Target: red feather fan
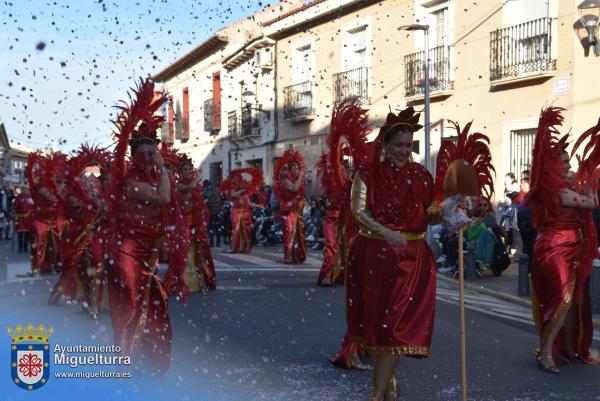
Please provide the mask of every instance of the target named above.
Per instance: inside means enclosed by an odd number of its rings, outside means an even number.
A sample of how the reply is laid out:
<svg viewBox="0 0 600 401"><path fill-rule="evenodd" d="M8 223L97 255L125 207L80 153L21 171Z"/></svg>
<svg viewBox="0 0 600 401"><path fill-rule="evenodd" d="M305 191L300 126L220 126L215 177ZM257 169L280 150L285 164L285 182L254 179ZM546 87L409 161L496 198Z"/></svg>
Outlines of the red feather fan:
<svg viewBox="0 0 600 401"><path fill-rule="evenodd" d="M598 184L600 177L600 148L600 118L597 124L584 132L575 143L571 154L571 158L575 153L585 140L590 140L585 147L581 159L583 160L579 166L576 177L576 191L580 193L585 194L589 185L593 194L596 194L598 190Z"/></svg>
<svg viewBox="0 0 600 401"><path fill-rule="evenodd" d="M355 99L348 99L338 105L333 112L331 122L331 130L327 138L328 152L328 160L330 168L322 171L333 174L332 179L323 175L323 185L326 181L339 187L345 185L346 177L340 164L342 159L343 146L342 139L346 139L353 162L359 168L366 168L372 157L372 147L367 141L367 137L370 132L368 125L368 117L365 111L361 108Z"/></svg>
<svg viewBox="0 0 600 401"><path fill-rule="evenodd" d="M262 171L259 169L250 167L248 168L243 168L231 170L227 179L221 184L220 188L221 192L225 192L225 193L243 190L247 196L249 196L258 191L264 180L263 179Z"/></svg>
<svg viewBox="0 0 600 401"><path fill-rule="evenodd" d="M440 203L444 197L444 185L451 166L456 160L464 160L463 164L469 171L472 166L479 189L479 194L487 199L491 199L494 192L492 171L495 175L495 170L491 162L491 153L488 145L490 141L486 135L477 132L470 134L468 133L473 122L469 122L461 131L459 124L451 121L457 131L458 137L456 143L449 140L443 140L438 153L436 167L436 176L434 193L436 203Z"/></svg>
<svg viewBox="0 0 600 401"><path fill-rule="evenodd" d="M569 187L568 181L563 177L564 165L561 156L564 151L564 141L558 139L559 132L556 126L561 126L564 119L561 113L564 109L559 107L549 107L541 112L538 124L532 154L530 189L526 197L526 203L532 210L533 225L537 227L550 216L557 216L560 212L560 190Z"/></svg>

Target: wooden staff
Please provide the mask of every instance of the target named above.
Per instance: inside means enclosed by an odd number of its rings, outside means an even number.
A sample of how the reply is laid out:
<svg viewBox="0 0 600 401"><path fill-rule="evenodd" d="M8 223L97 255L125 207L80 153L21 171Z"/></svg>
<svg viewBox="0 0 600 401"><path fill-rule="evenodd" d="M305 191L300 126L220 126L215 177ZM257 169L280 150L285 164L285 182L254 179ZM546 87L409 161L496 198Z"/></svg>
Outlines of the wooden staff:
<svg viewBox="0 0 600 401"><path fill-rule="evenodd" d="M465 326L464 290L464 266L463 243L464 226L458 230L458 239L459 285L459 298L460 320L460 342L461 364L461 391L462 401L467 401L466 351Z"/></svg>

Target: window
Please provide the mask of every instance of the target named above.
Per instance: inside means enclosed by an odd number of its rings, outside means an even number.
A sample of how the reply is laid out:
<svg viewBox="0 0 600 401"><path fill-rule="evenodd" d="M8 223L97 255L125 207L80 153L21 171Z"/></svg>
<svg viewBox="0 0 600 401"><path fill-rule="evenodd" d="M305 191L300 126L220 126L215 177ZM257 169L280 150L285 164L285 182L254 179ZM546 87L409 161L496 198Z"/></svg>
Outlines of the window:
<svg viewBox="0 0 600 401"><path fill-rule="evenodd" d="M292 78L294 84L312 81L313 70L312 61L312 49L310 44L301 46L295 49L292 58L292 63L293 67Z"/></svg>
<svg viewBox="0 0 600 401"><path fill-rule="evenodd" d="M344 48L343 55L344 59L343 61L345 70L349 70L366 66L367 40L367 26L361 26L361 27L348 31L344 38Z"/></svg>
<svg viewBox="0 0 600 401"><path fill-rule="evenodd" d="M536 128L530 128L528 129L519 129L510 131L510 139L509 172L513 172L518 182L520 181L521 172L531 168L531 154L535 136Z"/></svg>
<svg viewBox="0 0 600 401"><path fill-rule="evenodd" d="M434 19L435 33L433 47L445 45L447 44L448 34L448 8L443 8L432 13L433 19Z"/></svg>
<svg viewBox="0 0 600 401"><path fill-rule="evenodd" d="M182 120L183 125L182 134L182 139L189 139L189 133L190 129L189 124L189 88L183 88L183 101L182 99L183 106L183 116Z"/></svg>
<svg viewBox="0 0 600 401"><path fill-rule="evenodd" d="M171 95L168 99L167 117L168 129L168 140L171 144L174 140L174 108L173 99Z"/></svg>

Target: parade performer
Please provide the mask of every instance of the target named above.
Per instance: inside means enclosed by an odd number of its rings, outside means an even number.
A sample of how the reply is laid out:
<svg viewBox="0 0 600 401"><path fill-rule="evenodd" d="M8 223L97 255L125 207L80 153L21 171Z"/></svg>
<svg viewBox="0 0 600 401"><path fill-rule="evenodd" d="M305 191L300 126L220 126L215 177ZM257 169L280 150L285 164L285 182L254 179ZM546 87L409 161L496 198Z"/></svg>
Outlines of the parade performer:
<svg viewBox="0 0 600 401"><path fill-rule="evenodd" d="M250 167L246 168L231 170L227 179L221 184L220 189L233 204L231 214L232 233L231 246L231 251L235 253L249 253L252 249L253 228L252 213L251 208L256 208L260 206L250 201L251 196L257 192L263 181L262 173L260 169Z"/></svg>
<svg viewBox="0 0 600 401"><path fill-rule="evenodd" d="M30 239L29 235L31 224L31 213L33 209L33 201L31 198L28 187L21 187L20 192L15 199L14 203L15 219L15 228L18 238L18 252L29 252L29 243Z"/></svg>
<svg viewBox="0 0 600 401"><path fill-rule="evenodd" d="M188 268L191 267L198 277L201 289L212 290L216 290L216 273L207 235L207 230L211 215L209 210L204 201L201 180L195 173L192 160L186 154L180 154L177 161L178 172L177 191L178 201L188 229L188 233L190 240L190 248L187 254L188 262Z"/></svg>
<svg viewBox="0 0 600 401"><path fill-rule="evenodd" d="M597 237L590 210L598 206L592 194L596 193L600 160L600 150L599 141L600 123L583 134L574 146L573 154L584 140L590 140L584 151L583 160L578 170L575 183L568 178L570 166L566 135L558 140L558 126L562 125L563 119L561 113L564 109L557 107L550 107L542 111L539 121L533 149L531 187L526 197L526 205L532 209L533 225L539 230L534 246L531 276L534 291L532 295L535 319L540 339L540 350L537 356L537 363L542 371L559 374L558 366L571 362L588 363L598 363L590 357L593 330L588 283L592 268L592 261L597 255Z"/></svg>
<svg viewBox="0 0 600 401"><path fill-rule="evenodd" d="M279 204L279 216L282 221L284 249L284 256L283 263L287 264L302 263L306 258L306 247L304 233L304 224L302 213L305 200L304 196L305 188L305 182L307 174L302 156L298 151L290 150L286 150L281 158L277 162L273 176L273 180L275 184L274 191Z"/></svg>
<svg viewBox="0 0 600 401"><path fill-rule="evenodd" d="M34 206L31 216L31 232L32 274L49 274L57 269L59 253L60 237L65 222L62 207L62 198L63 172L66 166L66 155L57 152L47 156L37 152L29 154L26 171L27 177Z"/></svg>
<svg viewBox="0 0 600 401"><path fill-rule="evenodd" d="M185 254L189 244L186 238L186 229L169 176L157 146L156 129L164 119L155 113L166 100L165 95L157 95L154 90L154 82L149 79L141 81L135 92L135 101L120 108L121 114L116 123L118 131L114 158L111 168L111 201L108 218L114 230L112 264L108 267L110 304L115 341L121 346L123 354L145 358L158 372L164 372L170 364L172 331L168 311L168 294L177 295L183 303L189 292L184 282ZM169 245L169 266L163 283L158 275L157 268L158 249L164 238ZM125 157L128 143L131 151L132 163L128 169Z"/></svg>
<svg viewBox="0 0 600 401"><path fill-rule="evenodd" d="M100 149L82 145L78 153L69 159L65 173L66 183L64 190L63 208L66 221L62 237L62 251L60 255L61 275L49 297L49 303L55 305L74 300L85 300L84 307L86 311L90 304L89 289L91 278L96 276L96 267L92 265L92 261L90 249L94 239L94 230L102 212L98 196L94 196L99 185L97 178L92 175L84 178L83 174L86 167L106 163L109 154Z"/></svg>

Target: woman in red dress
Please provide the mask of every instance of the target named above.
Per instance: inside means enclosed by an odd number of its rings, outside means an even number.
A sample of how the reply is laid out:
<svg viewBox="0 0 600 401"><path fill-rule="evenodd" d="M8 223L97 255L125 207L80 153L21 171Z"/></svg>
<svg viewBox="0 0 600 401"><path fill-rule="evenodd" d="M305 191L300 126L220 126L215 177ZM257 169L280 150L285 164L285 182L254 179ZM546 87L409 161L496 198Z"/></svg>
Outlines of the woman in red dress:
<svg viewBox="0 0 600 401"><path fill-rule="evenodd" d="M28 187L21 187L20 192L15 199L14 203L15 217L15 230L18 236L18 252L29 252L29 235L31 223L31 212L33 209L33 201L30 196Z"/></svg>
<svg viewBox="0 0 600 401"><path fill-rule="evenodd" d="M580 164L576 185L567 177L570 168L569 157L566 151L566 136L560 140L556 139L557 131L556 126L562 124L561 108L551 107L541 113L533 150L531 188L526 198L527 205L532 209L533 223L538 232L534 247L531 274L534 292L532 296L537 327L540 338L540 350L536 359L541 370L552 373L559 373L558 366L572 362L587 363L598 363L589 356L593 332L588 282L592 267L592 262L597 252L597 238L590 211L597 206L587 184L598 181L588 172L596 170L598 158L591 157ZM600 130L600 126L595 126L579 140L579 145L586 136L595 135Z"/></svg>
<svg viewBox="0 0 600 401"><path fill-rule="evenodd" d="M186 236L185 225L165 163L157 147L156 129L164 119L154 114L167 99L162 95L156 95L153 81L143 79L136 91L136 100L130 107L122 108L123 112L117 122L118 129L114 160L111 169L111 203L109 211L109 220L114 231L112 246L113 253L108 271L109 294L112 322L116 343L121 346L123 355L136 355L138 362L153 368L159 372L164 372L170 364L172 331L168 310L168 295L178 295L180 302L184 302L189 292L184 282L185 254L189 246ZM169 265L164 281L158 275L158 250L164 241L168 243ZM131 151L132 162L129 168L126 162L125 157L128 143Z"/></svg>
<svg viewBox="0 0 600 401"><path fill-rule="evenodd" d="M207 228L211 217L210 212L204 201L200 179L195 173L192 160L184 154L180 154L178 161L178 169L179 175L177 183L177 195L179 204L188 229L188 233L190 240L190 249L188 252L188 265L192 264L199 277L201 288L211 291L216 289L216 273L207 235Z"/></svg>
<svg viewBox="0 0 600 401"><path fill-rule="evenodd" d="M435 304L435 265L431 251L424 238L428 220L427 210L433 200L433 180L429 172L421 165L410 160L413 143L413 133L423 127L418 124L419 114L415 114L411 107L396 115L389 113L375 143L375 155L368 169L360 171L354 177L351 195L351 210L360 230L351 243L349 259L347 290L347 309L348 331L352 341L365 345L375 364L372 390L369 401L395 400L397 395L397 384L393 376L400 356L423 358L429 356L432 335Z"/></svg>
<svg viewBox="0 0 600 401"><path fill-rule="evenodd" d="M63 172L66 165L66 155L55 153L49 156L45 156L38 152L29 154L27 165L27 176L34 207L31 216L31 232L32 274L50 274L56 269L59 256L60 237L65 223L62 205L62 196Z"/></svg>
<svg viewBox="0 0 600 401"><path fill-rule="evenodd" d="M275 192L279 207L279 215L282 221L284 249L284 256L283 263L287 264L302 263L306 258L306 248L302 212L305 200L304 196L305 188L305 182L307 175L302 156L299 152L291 150L286 150L282 157L277 163L274 173L273 180L275 183Z"/></svg>
<svg viewBox="0 0 600 401"><path fill-rule="evenodd" d="M261 206L250 201L250 197L257 192L259 187L263 180L261 170L254 168L243 168L230 171L228 178L222 183L220 189L233 204L231 211L231 222L232 228L231 251L234 253L248 253L252 250L253 224L251 208L256 208Z"/></svg>

